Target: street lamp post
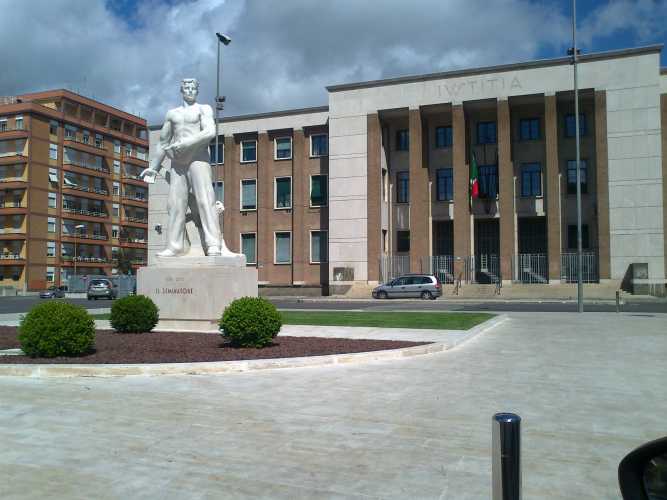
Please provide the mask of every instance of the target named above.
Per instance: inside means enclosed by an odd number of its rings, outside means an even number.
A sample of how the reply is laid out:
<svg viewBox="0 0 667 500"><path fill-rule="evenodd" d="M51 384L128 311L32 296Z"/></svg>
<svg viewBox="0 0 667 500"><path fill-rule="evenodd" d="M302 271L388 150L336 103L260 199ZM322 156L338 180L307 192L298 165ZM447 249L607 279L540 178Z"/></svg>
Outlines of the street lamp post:
<svg viewBox="0 0 667 500"><path fill-rule="evenodd" d="M219 162L219 113L224 107L225 97L220 95L220 81L221 59L221 55L220 44L229 45L231 42L231 38L224 34L216 32L216 36L218 40L217 49L217 62L216 85L215 110L215 158L216 165L215 170L215 176L214 181L217 181L217 177L218 173L217 166Z"/></svg>
<svg viewBox="0 0 667 500"><path fill-rule="evenodd" d="M77 236L80 236L80 230L86 227L84 224L80 224L75 226L74 239L74 275L76 278L77 274Z"/></svg>
<svg viewBox="0 0 667 500"><path fill-rule="evenodd" d="M580 132L579 109L578 90L577 59L579 52L576 45L576 0L572 0L572 48L568 50L568 55L572 56L573 73L574 83L575 117L576 159L576 196L577 218L577 302L578 312L584 312L583 301L583 280L582 276L583 268L582 239L582 214L581 191L580 147Z"/></svg>

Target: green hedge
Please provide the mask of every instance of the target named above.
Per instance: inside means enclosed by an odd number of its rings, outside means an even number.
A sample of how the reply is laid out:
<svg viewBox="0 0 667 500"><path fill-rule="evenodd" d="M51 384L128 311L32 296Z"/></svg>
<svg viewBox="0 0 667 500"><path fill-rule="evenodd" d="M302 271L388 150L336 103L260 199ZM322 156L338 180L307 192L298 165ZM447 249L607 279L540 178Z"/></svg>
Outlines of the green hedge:
<svg viewBox="0 0 667 500"><path fill-rule="evenodd" d="M135 333L150 332L155 326L159 319L159 310L153 301L149 298L143 295L131 295L114 301L111 309L110 320L112 328L117 332L124 333Z"/></svg>
<svg viewBox="0 0 667 500"><path fill-rule="evenodd" d="M281 317L274 305L265 299L253 297L245 297L235 300L226 308L219 323L223 337L229 340L234 347L253 347L260 348L269 345L279 332L282 325Z"/></svg>
<svg viewBox="0 0 667 500"><path fill-rule="evenodd" d="M58 301L41 304L33 308L26 316L21 319L19 329L19 340L21 344L21 349L30 357L78 356L93 351L95 336L95 327L93 318L84 309L65 302Z"/></svg>

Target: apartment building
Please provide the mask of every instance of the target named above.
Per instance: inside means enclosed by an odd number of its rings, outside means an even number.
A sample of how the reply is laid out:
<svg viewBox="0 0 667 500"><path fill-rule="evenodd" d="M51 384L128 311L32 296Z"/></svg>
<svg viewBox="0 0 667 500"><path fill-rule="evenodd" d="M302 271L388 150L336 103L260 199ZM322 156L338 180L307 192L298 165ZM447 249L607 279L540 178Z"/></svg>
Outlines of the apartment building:
<svg viewBox="0 0 667 500"><path fill-rule="evenodd" d="M557 284L577 281L577 243L575 120L572 72L569 57L514 64L329 86L327 107L224 119L219 130L225 162L218 164L216 185L221 199L226 197L225 238L230 248L247 253L249 265L258 265L261 282L267 287L320 286L324 292L356 293L404 272L432 272L444 282L523 284ZM661 45L582 55L579 65L583 268L586 283L621 282L634 264L645 264L647 282L665 284L667 203L667 72L660 68ZM326 175L327 207L312 206L313 175ZM325 233L327 263L319 263L319 282L312 258L312 232L323 246ZM313 156L313 137L327 137L328 145L315 147L327 155ZM471 177L478 181L479 196L471 196ZM156 233L149 231L150 246L160 247ZM154 220L164 223L162 202Z"/></svg>
<svg viewBox="0 0 667 500"><path fill-rule="evenodd" d="M130 272L146 262L148 205L146 186L137 176L148 164L148 134L145 120L66 90L54 90L0 98L0 285L20 292L35 291L51 285L67 285L71 276L112 275L121 272Z"/></svg>

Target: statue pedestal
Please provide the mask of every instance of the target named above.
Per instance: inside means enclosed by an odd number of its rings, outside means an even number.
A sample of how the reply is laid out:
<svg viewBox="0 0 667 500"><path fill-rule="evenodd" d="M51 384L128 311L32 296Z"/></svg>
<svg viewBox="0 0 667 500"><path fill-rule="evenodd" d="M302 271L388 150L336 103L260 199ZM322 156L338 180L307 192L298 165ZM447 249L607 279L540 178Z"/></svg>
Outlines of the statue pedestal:
<svg viewBox="0 0 667 500"><path fill-rule="evenodd" d="M235 299L246 296L256 297L258 293L257 278L257 268L245 266L245 258L242 254L232 257L185 257L157 258L155 265L139 268L137 275L137 293L150 297L159 309L160 320L155 329L164 331L203 332L219 332L218 322L226 306Z"/></svg>

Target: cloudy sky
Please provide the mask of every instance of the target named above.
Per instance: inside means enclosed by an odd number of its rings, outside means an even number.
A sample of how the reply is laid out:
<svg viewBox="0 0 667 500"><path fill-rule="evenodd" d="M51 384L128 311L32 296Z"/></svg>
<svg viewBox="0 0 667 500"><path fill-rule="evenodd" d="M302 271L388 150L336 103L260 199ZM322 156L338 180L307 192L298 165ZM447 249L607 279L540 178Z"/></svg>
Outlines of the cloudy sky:
<svg viewBox="0 0 667 500"><path fill-rule="evenodd" d="M70 0L0 0L0 43L1 49L0 96L56 88L67 88L143 116L152 124L160 122L166 108L179 104L178 84L182 77L198 77L202 84L200 100L211 102L215 93L216 31L228 33L234 41L223 49L222 93L227 96L225 116L327 104L325 85L559 56L571 45L570 0ZM578 0L579 37L584 53L667 41L667 0ZM662 64L667 67L667 57L663 54Z"/></svg>

